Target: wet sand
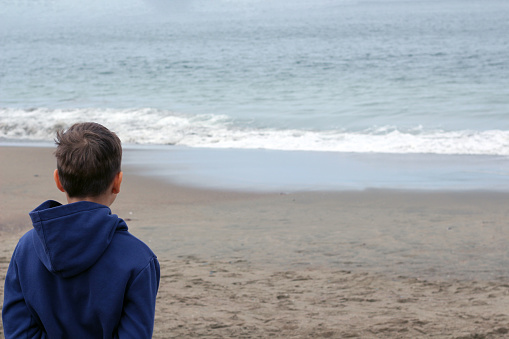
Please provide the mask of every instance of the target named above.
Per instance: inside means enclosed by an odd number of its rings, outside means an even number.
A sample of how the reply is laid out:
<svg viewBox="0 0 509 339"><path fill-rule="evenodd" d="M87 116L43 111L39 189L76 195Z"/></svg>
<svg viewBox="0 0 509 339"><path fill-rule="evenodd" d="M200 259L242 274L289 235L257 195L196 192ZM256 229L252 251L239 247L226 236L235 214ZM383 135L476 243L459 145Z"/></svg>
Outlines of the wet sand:
<svg viewBox="0 0 509 339"><path fill-rule="evenodd" d="M121 193L111 209L127 221L131 232L149 244L160 258L162 274L157 306L154 338L222 337L263 338L269 337L392 338L501 338L509 336L509 258L507 250L509 235L509 194L502 192L423 192L376 190L353 192L254 193L207 190L179 186L140 176L139 169L124 167L124 181ZM52 173L55 166L51 148L0 147L1 214L0 219L0 280L4 279L9 259L19 236L30 228L28 212L46 199L63 200L63 195L53 186Z"/></svg>

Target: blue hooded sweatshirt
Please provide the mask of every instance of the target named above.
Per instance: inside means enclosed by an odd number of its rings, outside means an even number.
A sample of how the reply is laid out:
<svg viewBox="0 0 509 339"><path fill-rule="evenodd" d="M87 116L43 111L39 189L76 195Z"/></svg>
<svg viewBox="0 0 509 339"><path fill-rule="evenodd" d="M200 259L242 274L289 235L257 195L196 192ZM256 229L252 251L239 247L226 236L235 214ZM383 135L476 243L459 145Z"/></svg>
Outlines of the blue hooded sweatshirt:
<svg viewBox="0 0 509 339"><path fill-rule="evenodd" d="M160 277L160 268L156 256L145 244L130 234L124 221L111 213L108 207L95 203L84 201L63 205L55 201L47 201L30 213L34 228L21 238L13 254L5 280L4 299L2 314L5 338L47 338L51 339L68 338L151 338L154 324L155 303Z"/></svg>

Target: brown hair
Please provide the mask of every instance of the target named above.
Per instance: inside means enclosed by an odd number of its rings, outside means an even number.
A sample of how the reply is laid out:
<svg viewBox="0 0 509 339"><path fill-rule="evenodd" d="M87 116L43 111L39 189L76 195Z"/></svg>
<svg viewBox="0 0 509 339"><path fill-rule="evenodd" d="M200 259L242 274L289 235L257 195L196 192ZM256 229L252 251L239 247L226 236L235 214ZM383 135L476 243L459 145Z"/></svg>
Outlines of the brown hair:
<svg viewBox="0 0 509 339"><path fill-rule="evenodd" d="M121 167L122 149L120 140L116 134L99 124L91 122L73 124L68 130L57 132L55 141L57 148L55 155L57 159L57 166L59 178L62 185L69 197L76 197L81 198L98 196L105 192L113 181L114 177L121 171Z"/></svg>

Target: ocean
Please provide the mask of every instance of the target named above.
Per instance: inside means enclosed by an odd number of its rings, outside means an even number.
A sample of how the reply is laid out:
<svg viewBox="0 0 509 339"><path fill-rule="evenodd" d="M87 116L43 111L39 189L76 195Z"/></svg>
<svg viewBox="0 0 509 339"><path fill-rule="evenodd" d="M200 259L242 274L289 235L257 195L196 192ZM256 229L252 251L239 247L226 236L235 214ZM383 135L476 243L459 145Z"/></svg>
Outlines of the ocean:
<svg viewBox="0 0 509 339"><path fill-rule="evenodd" d="M0 142L47 144L53 140L55 131L78 121L98 121L117 133L127 148L148 150L137 158L127 155L126 163L154 168L150 173L183 183L245 189L354 189L377 188L430 189L509 189L509 2L502 0L393 0L298 0L290 2L281 0L113 0L109 1L45 0L0 0Z"/></svg>

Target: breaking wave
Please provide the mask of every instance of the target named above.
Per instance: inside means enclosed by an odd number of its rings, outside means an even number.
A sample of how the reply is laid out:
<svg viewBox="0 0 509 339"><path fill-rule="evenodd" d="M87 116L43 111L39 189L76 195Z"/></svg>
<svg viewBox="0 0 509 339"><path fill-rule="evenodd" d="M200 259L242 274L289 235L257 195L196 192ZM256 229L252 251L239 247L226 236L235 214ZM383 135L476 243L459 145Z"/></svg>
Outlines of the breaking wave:
<svg viewBox="0 0 509 339"><path fill-rule="evenodd" d="M256 128L249 124L243 124L224 115L185 115L157 109L47 109L43 108L25 109L2 108L0 112L0 138L7 140L17 140L52 141L57 130L66 128L76 121L96 121L115 131L124 143L133 144L147 144L176 145L201 148L225 148L320 151L367 153L411 153L497 155L509 155L509 130L487 130L483 131L467 130L446 131L442 130L427 130L421 126L404 130L394 126L374 127L359 131Z"/></svg>

